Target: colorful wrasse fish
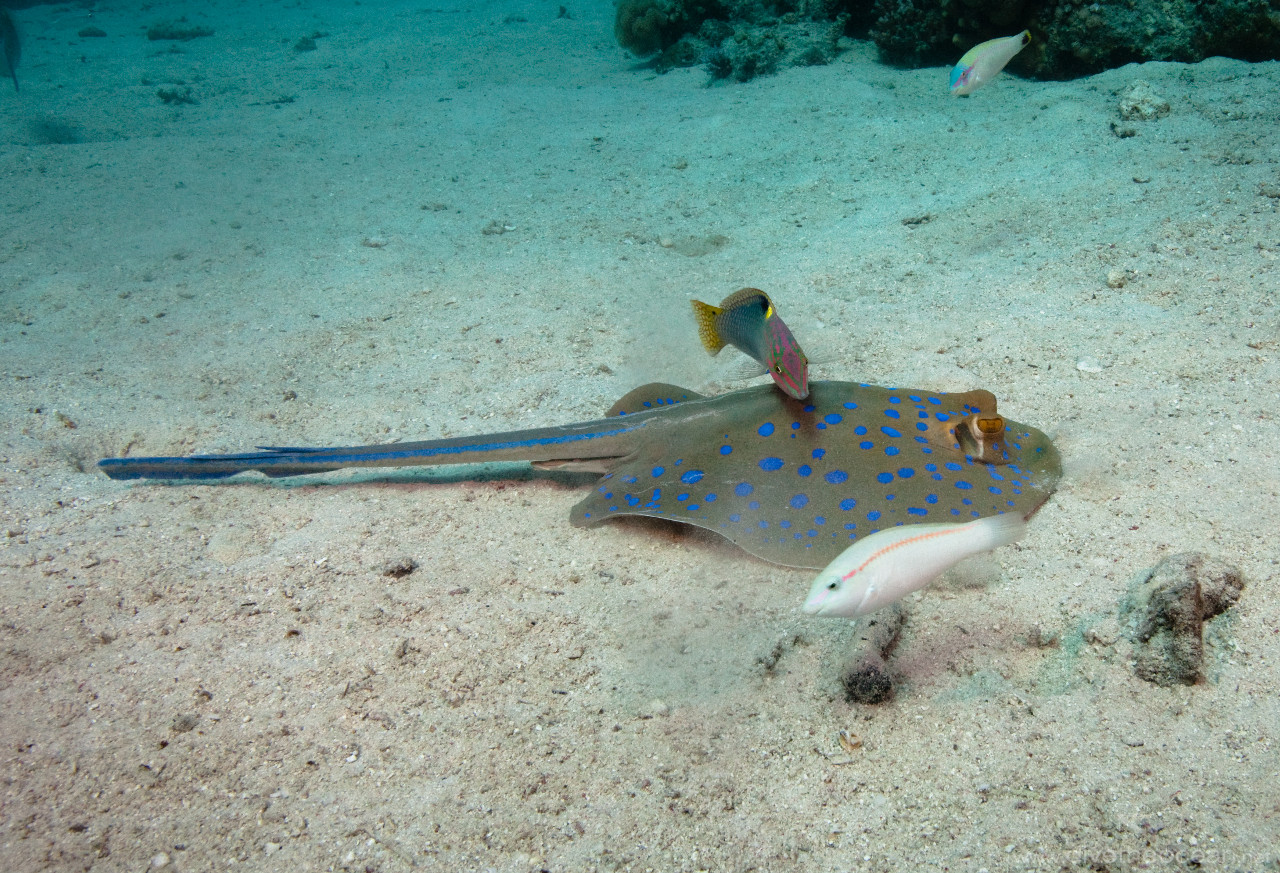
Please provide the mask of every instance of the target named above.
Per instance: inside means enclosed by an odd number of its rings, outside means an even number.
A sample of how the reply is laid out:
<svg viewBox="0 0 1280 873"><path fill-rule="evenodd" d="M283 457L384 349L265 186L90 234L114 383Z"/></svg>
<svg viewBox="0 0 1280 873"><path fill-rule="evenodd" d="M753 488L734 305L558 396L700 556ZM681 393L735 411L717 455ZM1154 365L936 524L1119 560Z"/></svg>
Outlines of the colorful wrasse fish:
<svg viewBox="0 0 1280 873"><path fill-rule="evenodd" d="M714 356L726 345L733 345L762 365L780 389L793 398L802 400L808 397L808 360L792 333L778 315L768 295L756 288L743 288L726 297L717 307L693 299L692 303L702 344Z"/></svg>
<svg viewBox="0 0 1280 873"><path fill-rule="evenodd" d="M950 73L950 93L959 96L966 96L993 80L1004 68L1031 40L1030 32L1025 30L1016 36L994 39L981 43L966 52Z"/></svg>
<svg viewBox="0 0 1280 873"><path fill-rule="evenodd" d="M855 618L889 605L928 585L939 575L965 558L1011 543L1021 537L1025 530L1025 521L1019 513L1005 513L959 524L922 524L887 528L857 541L832 562L814 581L803 607L805 613L827 617Z"/></svg>

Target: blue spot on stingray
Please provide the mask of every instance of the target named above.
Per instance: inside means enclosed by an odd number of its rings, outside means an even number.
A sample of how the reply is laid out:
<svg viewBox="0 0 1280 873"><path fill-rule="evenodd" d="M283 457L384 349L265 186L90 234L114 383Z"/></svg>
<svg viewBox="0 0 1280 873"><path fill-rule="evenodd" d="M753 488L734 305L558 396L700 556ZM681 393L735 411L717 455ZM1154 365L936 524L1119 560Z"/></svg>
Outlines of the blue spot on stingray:
<svg viewBox="0 0 1280 873"><path fill-rule="evenodd" d="M918 403L922 402L922 398L918 396L914 395L908 395L908 398L913 402Z"/></svg>
<svg viewBox="0 0 1280 873"><path fill-rule="evenodd" d="M584 518L591 518L592 513L588 512L584 512Z"/></svg>
<svg viewBox="0 0 1280 873"><path fill-rule="evenodd" d="M701 480L704 476L704 472L700 470L689 470L682 474L680 478L680 481L685 484L693 484Z"/></svg>
<svg viewBox="0 0 1280 873"><path fill-rule="evenodd" d="M729 519L732 522L740 522L741 518L740 514L730 514Z"/></svg>
<svg viewBox="0 0 1280 873"><path fill-rule="evenodd" d="M820 430L825 430L828 426L824 423L820 422L815 425L815 429Z"/></svg>
<svg viewBox="0 0 1280 873"><path fill-rule="evenodd" d="M784 520L780 522L780 527L784 529L790 529L792 523L788 520Z"/></svg>
<svg viewBox="0 0 1280 873"><path fill-rule="evenodd" d="M758 434L763 437L771 436L774 433L775 427L772 422L766 422L758 428Z"/></svg>
<svg viewBox="0 0 1280 873"><path fill-rule="evenodd" d="M652 476L656 478L660 477L664 474L665 470L663 467L659 466L653 468L652 472Z"/></svg>
<svg viewBox="0 0 1280 873"><path fill-rule="evenodd" d="M900 452L900 448L893 446L887 446L885 449L885 454L888 456L897 456Z"/></svg>
<svg viewBox="0 0 1280 873"><path fill-rule="evenodd" d="M867 427L860 425L854 428L854 433L861 436L867 434Z"/></svg>
<svg viewBox="0 0 1280 873"><path fill-rule="evenodd" d="M987 489L990 493L998 495L1003 493L1001 489L995 486L991 486Z"/></svg>
<svg viewBox="0 0 1280 873"><path fill-rule="evenodd" d="M941 422L946 422L950 420L950 415L947 413L937 413L936 416L937 420Z"/></svg>
<svg viewBox="0 0 1280 873"><path fill-rule="evenodd" d="M754 489L752 485L746 482L742 482L735 486L734 492L736 496L743 497L750 495Z"/></svg>
<svg viewBox="0 0 1280 873"><path fill-rule="evenodd" d="M812 469L809 465L805 464L800 466L797 470L798 475L803 477L807 477L811 475Z"/></svg>
<svg viewBox="0 0 1280 873"><path fill-rule="evenodd" d="M886 472L882 472L876 476L876 481L877 481L883 484L887 484L893 480L893 474Z"/></svg>
<svg viewBox="0 0 1280 873"><path fill-rule="evenodd" d="M881 513L877 510L873 510L866 515L868 521L877 521L881 517Z"/></svg>
<svg viewBox="0 0 1280 873"><path fill-rule="evenodd" d="M930 504L936 504L938 501L938 495L930 493L926 497L926 502Z"/></svg>
<svg viewBox="0 0 1280 873"><path fill-rule="evenodd" d="M804 494L797 494L790 499L789 504L793 509L800 509L809 503L809 498Z"/></svg>
<svg viewBox="0 0 1280 873"><path fill-rule="evenodd" d="M925 516L929 513L926 509L920 508L913 508L908 508L908 514L915 516Z"/></svg>
<svg viewBox="0 0 1280 873"><path fill-rule="evenodd" d="M915 473L914 469L910 468L900 468L897 473L900 478L907 479L913 477Z"/></svg>
<svg viewBox="0 0 1280 873"><path fill-rule="evenodd" d="M953 462L946 462L944 465L945 468L952 471L958 471L962 469L962 467L960 464Z"/></svg>
<svg viewBox="0 0 1280 873"><path fill-rule="evenodd" d="M687 511L695 511L699 509L699 504L689 504L686 508Z"/></svg>
<svg viewBox="0 0 1280 873"><path fill-rule="evenodd" d="M812 537L816 537L818 532L815 530L811 529L807 531L807 536Z"/></svg>
<svg viewBox="0 0 1280 873"><path fill-rule="evenodd" d="M839 508L844 511L850 511L856 507L856 500L849 498L845 498L839 503Z"/></svg>
<svg viewBox="0 0 1280 873"><path fill-rule="evenodd" d="M955 481L955 488L963 490L970 490L973 486L968 482L961 480Z"/></svg>
<svg viewBox="0 0 1280 873"><path fill-rule="evenodd" d="M815 406L811 404L806 404L803 408L804 413L811 413L815 410Z"/></svg>
<svg viewBox="0 0 1280 873"><path fill-rule="evenodd" d="M929 463L925 465L925 470L932 472L937 472L937 467L934 463Z"/></svg>
<svg viewBox="0 0 1280 873"><path fill-rule="evenodd" d="M863 441L859 443L859 448L866 450L872 449L874 447L874 443L871 441Z"/></svg>
<svg viewBox="0 0 1280 873"><path fill-rule="evenodd" d="M834 413L830 413L824 416L824 421L829 424L834 425L840 423L843 419L841 415Z"/></svg>
<svg viewBox="0 0 1280 873"><path fill-rule="evenodd" d="M653 493L651 497L652 500L656 501L661 499L661 488L654 488Z"/></svg>
<svg viewBox="0 0 1280 873"><path fill-rule="evenodd" d="M729 455L732 451L732 447L729 445L724 445L720 447L719 452L722 455Z"/></svg>
<svg viewBox="0 0 1280 873"><path fill-rule="evenodd" d="M638 498L637 498L632 495L628 494L624 498L627 504L633 507L639 505L640 502Z"/></svg>
<svg viewBox="0 0 1280 873"><path fill-rule="evenodd" d="M884 414L888 417L896 419L900 418L900 413L896 410L885 410Z"/></svg>
<svg viewBox="0 0 1280 873"><path fill-rule="evenodd" d="M930 397L926 400L931 404L940 405L941 401L940 398L934 397Z"/></svg>
<svg viewBox="0 0 1280 873"><path fill-rule="evenodd" d="M901 437L901 433L895 429L887 426L882 426L880 429L882 433L886 434L888 436L895 438Z"/></svg>
<svg viewBox="0 0 1280 873"><path fill-rule="evenodd" d="M846 523L843 528L847 530L852 530L856 529L856 525L851 523ZM850 539L854 539L856 535L851 534Z"/></svg>
<svg viewBox="0 0 1280 873"><path fill-rule="evenodd" d="M849 401L847 401L842 403L843 408L851 410L858 408L857 404Z"/></svg>
<svg viewBox="0 0 1280 873"><path fill-rule="evenodd" d="M927 431L928 427L925 423L919 421L916 425L916 429L919 431Z"/></svg>
<svg viewBox="0 0 1280 873"><path fill-rule="evenodd" d="M618 505L614 505L609 507L609 511L612 512L616 512L618 509Z"/></svg>
<svg viewBox="0 0 1280 873"><path fill-rule="evenodd" d="M766 520L760 520L758 523L758 527L761 529L766 529L769 525Z"/></svg>
<svg viewBox="0 0 1280 873"><path fill-rule="evenodd" d="M717 499L717 495L714 493L708 493L705 498L705 502L713 502Z"/></svg>
<svg viewBox="0 0 1280 873"><path fill-rule="evenodd" d="M901 399L895 396L891 396L888 398L890 403L896 404L901 403Z"/></svg>
<svg viewBox="0 0 1280 873"><path fill-rule="evenodd" d="M819 448L812 451L812 457L815 459L822 459L826 453L826 449Z"/></svg>
<svg viewBox="0 0 1280 873"><path fill-rule="evenodd" d="M821 516L817 516L814 520L815 524L820 526L825 525L826 521L825 517Z"/></svg>
<svg viewBox="0 0 1280 873"><path fill-rule="evenodd" d="M686 501L689 497L688 493L677 494L677 501Z"/></svg>
<svg viewBox="0 0 1280 873"><path fill-rule="evenodd" d="M791 424L791 429L794 431L798 430L801 426L800 422L796 421Z"/></svg>
<svg viewBox="0 0 1280 873"><path fill-rule="evenodd" d="M775 471L782 468L784 464L783 459L776 457L766 457L759 462L759 467L765 471Z"/></svg>
<svg viewBox="0 0 1280 873"><path fill-rule="evenodd" d="M748 505L749 510L758 511L760 508L760 503L757 501L751 501Z"/></svg>
<svg viewBox="0 0 1280 873"><path fill-rule="evenodd" d="M848 478L848 474L842 470L835 470L827 472L824 476L825 481L832 485L844 483Z"/></svg>
<svg viewBox="0 0 1280 873"><path fill-rule="evenodd" d="M895 499L896 495L892 494L886 494L885 498L887 501L891 501Z"/></svg>
<svg viewBox="0 0 1280 873"><path fill-rule="evenodd" d="M966 506L973 506L973 501L968 498L962 498L962 504Z"/></svg>
<svg viewBox="0 0 1280 873"><path fill-rule="evenodd" d="M636 476L626 476L623 481L629 484L634 484L638 481Z"/></svg>

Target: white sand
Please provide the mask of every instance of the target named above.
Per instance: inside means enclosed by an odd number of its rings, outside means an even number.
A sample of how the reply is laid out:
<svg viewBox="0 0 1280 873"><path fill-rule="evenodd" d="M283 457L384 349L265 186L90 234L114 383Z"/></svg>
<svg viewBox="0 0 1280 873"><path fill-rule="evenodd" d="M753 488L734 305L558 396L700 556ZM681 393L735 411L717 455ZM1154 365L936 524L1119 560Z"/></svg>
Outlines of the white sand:
<svg viewBox="0 0 1280 873"><path fill-rule="evenodd" d="M519 2L467 5L213 3L197 7L43 6L17 13L25 38L20 97L0 80L0 341L3 513L0 542L0 855L7 870L614 870L986 870L1275 869L1280 794L1278 562L1280 64L1150 64L1063 84L1002 79L966 101L946 94L946 70L895 71L854 42L835 64L707 90L701 69L656 76L638 68L612 41L612 7ZM592 419L628 389L655 378L718 392L728 365L699 351L687 299L716 299L747 283L770 290L823 377L998 394L1002 412L1054 434L1068 473L1022 543L952 574L919 596L892 662L898 695L876 708L846 704L838 679L850 631L798 613L811 574L770 567L710 536L646 522L573 530L566 514L582 493L547 477L469 483L447 475L175 487L114 484L92 468L99 457L425 438ZM1167 553L1195 549L1238 564L1249 581L1195 687L1163 689L1134 678L1115 607L1133 580ZM1117 93L1143 78L1172 109L1155 122L1120 122ZM182 15L217 32L187 43L148 42L145 26ZM186 86L198 105L164 106L156 90ZM842 728L864 740L851 759L835 741ZM421 566L399 580L382 572L402 558ZM293 42L318 30L317 51L295 53ZM1058 646L1031 645L1037 627Z"/></svg>

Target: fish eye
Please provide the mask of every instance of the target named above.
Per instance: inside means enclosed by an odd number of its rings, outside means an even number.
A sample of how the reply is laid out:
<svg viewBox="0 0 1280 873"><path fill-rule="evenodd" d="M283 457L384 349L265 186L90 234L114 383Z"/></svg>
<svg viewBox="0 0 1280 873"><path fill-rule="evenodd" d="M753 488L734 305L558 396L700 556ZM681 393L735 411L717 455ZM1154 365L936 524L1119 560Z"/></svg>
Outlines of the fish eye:
<svg viewBox="0 0 1280 873"><path fill-rule="evenodd" d="M779 365L775 364L774 368L773 368L775 373L781 374L782 372L782 367Z"/></svg>
<svg viewBox="0 0 1280 873"><path fill-rule="evenodd" d="M833 580L827 585L827 590L834 591L838 589L839 585L839 580Z"/></svg>

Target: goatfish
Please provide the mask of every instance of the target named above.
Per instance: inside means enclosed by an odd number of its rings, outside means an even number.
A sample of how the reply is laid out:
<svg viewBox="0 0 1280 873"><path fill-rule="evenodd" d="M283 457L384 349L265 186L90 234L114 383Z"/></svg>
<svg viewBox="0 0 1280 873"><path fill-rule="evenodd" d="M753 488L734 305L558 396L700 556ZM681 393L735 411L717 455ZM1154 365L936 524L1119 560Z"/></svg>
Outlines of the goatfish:
<svg viewBox="0 0 1280 873"><path fill-rule="evenodd" d="M994 39L980 43L966 52L952 70L950 77L950 90L953 95L966 96L993 80L1018 53L1030 42L1031 36L1027 29L1014 36Z"/></svg>
<svg viewBox="0 0 1280 873"><path fill-rule="evenodd" d="M13 80L15 92L19 91L16 69L21 55L21 46L17 28L8 10L0 8L0 41L3 45L3 72Z"/></svg>
<svg viewBox="0 0 1280 873"><path fill-rule="evenodd" d="M702 344L711 355L716 355L727 345L732 345L759 363L783 392L800 401L809 396L808 373L808 360L792 333L778 315L770 297L761 290L747 287L730 294L717 307L694 299L692 304Z"/></svg>
<svg viewBox="0 0 1280 873"><path fill-rule="evenodd" d="M943 572L968 557L1012 543L1023 535L1026 525L1022 516L1015 512L985 517L968 523L948 524L920 524L887 528L858 540L827 566L813 582L803 607L804 613L824 617L857 618L889 605L928 585Z"/></svg>

